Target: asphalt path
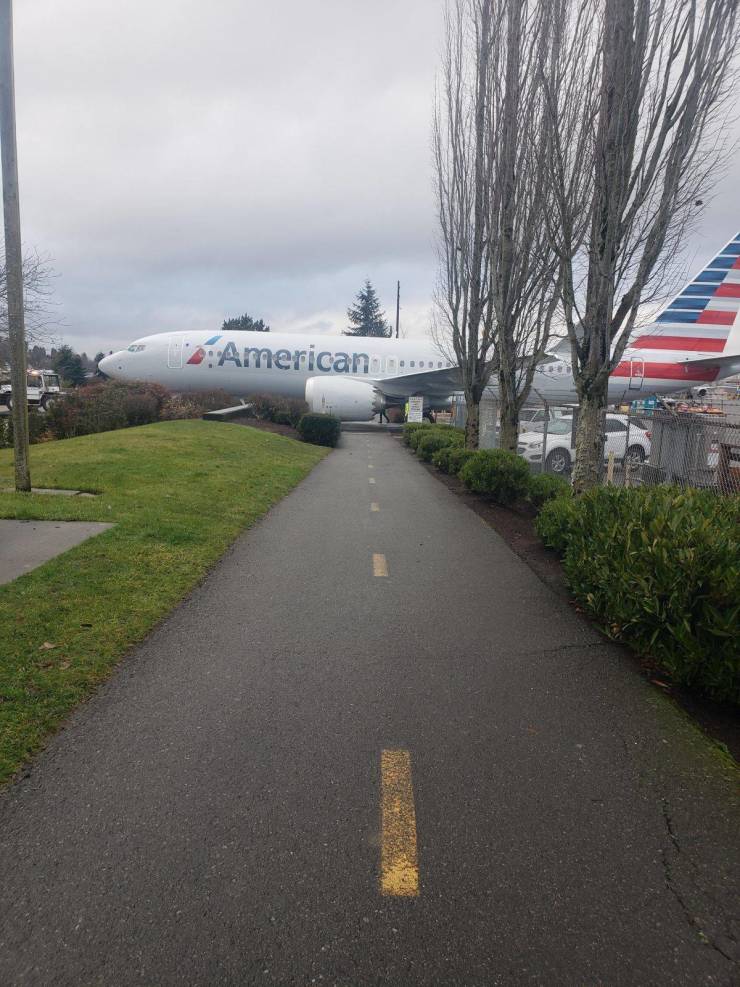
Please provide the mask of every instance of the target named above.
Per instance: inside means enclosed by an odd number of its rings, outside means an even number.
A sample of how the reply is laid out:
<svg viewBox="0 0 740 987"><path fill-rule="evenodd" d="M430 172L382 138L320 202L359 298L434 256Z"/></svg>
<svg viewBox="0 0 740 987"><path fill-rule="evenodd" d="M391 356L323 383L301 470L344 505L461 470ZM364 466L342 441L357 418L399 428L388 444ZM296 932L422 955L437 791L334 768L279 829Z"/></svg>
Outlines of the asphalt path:
<svg viewBox="0 0 740 987"><path fill-rule="evenodd" d="M630 662L537 579L494 533L388 435L345 434L340 448L232 548L201 586L128 657L108 684L74 716L27 775L0 798L0 984L65 984L610 985L737 985L738 811L731 770L689 722L638 676ZM397 840L416 843L400 895L380 872L386 849L385 799L398 813ZM380 763L400 773L387 790Z"/></svg>

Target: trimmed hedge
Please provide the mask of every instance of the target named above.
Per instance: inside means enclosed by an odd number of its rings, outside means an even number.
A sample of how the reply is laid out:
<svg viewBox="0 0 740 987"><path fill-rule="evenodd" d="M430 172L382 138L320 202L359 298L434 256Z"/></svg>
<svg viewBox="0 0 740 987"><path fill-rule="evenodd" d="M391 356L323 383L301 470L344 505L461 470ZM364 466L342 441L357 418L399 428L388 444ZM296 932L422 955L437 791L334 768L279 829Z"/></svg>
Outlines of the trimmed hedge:
<svg viewBox="0 0 740 987"><path fill-rule="evenodd" d="M341 420L331 415L313 413L302 415L298 423L297 429L302 440L313 444L332 447L336 446L339 440L341 428Z"/></svg>
<svg viewBox="0 0 740 987"><path fill-rule="evenodd" d="M527 498L538 511L546 503L551 500L562 497L569 497L572 491L570 483L562 477L551 474L530 474L527 492Z"/></svg>
<svg viewBox="0 0 740 987"><path fill-rule="evenodd" d="M536 523L543 541L561 553L568 582L575 597L596 617L611 637L622 640L659 663L677 683L698 687L712 698L740 703L740 497L722 498L711 492L660 487L631 489L597 488L576 499L557 498L545 504Z"/></svg>
<svg viewBox="0 0 740 987"><path fill-rule="evenodd" d="M457 475L464 464L469 458L475 455L475 451L466 449L461 445L446 445L433 454L432 459L432 463L443 472L452 475Z"/></svg>
<svg viewBox="0 0 740 987"><path fill-rule="evenodd" d="M54 438L61 439L152 423L163 420L200 418L205 411L228 406L234 401L227 392L218 390L189 395L178 395L155 383L130 383L108 380L92 383L76 389L54 400L46 410L45 421L50 433Z"/></svg>
<svg viewBox="0 0 740 987"><path fill-rule="evenodd" d="M403 430L403 440L406 445L410 446L412 437L421 430L428 429L435 427L430 423L426 422L421 423L413 422L411 423L405 423Z"/></svg>
<svg viewBox="0 0 740 987"><path fill-rule="evenodd" d="M46 416L35 408L29 406L28 413L29 435L29 444L34 444L43 440L47 432ZM14 437L12 414L0 418L0 448L6 448L13 447Z"/></svg>
<svg viewBox="0 0 740 987"><path fill-rule="evenodd" d="M448 447L461 447L464 441L464 437L461 434L449 429L445 431L435 429L428 432L420 433L416 443L416 452L422 459L428 462L432 460L433 454L442 449Z"/></svg>
<svg viewBox="0 0 740 987"><path fill-rule="evenodd" d="M529 466L523 458L512 452L500 449L477 450L466 462L458 475L468 489L478 493L486 494L499 504L509 505L526 495L530 479Z"/></svg>
<svg viewBox="0 0 740 987"><path fill-rule="evenodd" d="M287 398L279 396L262 394L253 394L246 399L248 411L253 417L278 424L289 425L296 428L302 416L308 413L308 405L304 400Z"/></svg>

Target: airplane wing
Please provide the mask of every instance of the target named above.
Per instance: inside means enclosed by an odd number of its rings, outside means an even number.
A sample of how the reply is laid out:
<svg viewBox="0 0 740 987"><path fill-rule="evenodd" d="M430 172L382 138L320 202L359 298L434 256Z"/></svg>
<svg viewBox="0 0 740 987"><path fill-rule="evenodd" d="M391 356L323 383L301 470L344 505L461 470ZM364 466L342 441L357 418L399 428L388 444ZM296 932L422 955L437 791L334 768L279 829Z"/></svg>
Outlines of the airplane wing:
<svg viewBox="0 0 740 987"><path fill-rule="evenodd" d="M405 399L410 395L421 395L436 398L445 398L462 387L462 381L459 368L453 367L427 371L378 380L375 385L388 397L401 398Z"/></svg>
<svg viewBox="0 0 740 987"><path fill-rule="evenodd" d="M692 359L683 361L681 365L700 368L717 368L722 372L721 377L731 376L740 372L740 353L722 355L698 359Z"/></svg>

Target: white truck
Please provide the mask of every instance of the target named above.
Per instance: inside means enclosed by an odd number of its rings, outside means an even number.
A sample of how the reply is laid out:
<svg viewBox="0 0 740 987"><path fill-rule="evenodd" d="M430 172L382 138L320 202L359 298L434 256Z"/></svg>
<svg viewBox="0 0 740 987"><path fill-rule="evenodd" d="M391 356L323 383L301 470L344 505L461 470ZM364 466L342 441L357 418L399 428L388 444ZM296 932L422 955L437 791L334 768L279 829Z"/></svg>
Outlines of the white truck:
<svg viewBox="0 0 740 987"><path fill-rule="evenodd" d="M44 371L29 370L27 372L27 395L29 407L35 407L44 410L53 399L61 394L60 378L56 372L43 370ZM3 371L0 375L0 405L5 405L8 409L12 408L12 388L9 373Z"/></svg>

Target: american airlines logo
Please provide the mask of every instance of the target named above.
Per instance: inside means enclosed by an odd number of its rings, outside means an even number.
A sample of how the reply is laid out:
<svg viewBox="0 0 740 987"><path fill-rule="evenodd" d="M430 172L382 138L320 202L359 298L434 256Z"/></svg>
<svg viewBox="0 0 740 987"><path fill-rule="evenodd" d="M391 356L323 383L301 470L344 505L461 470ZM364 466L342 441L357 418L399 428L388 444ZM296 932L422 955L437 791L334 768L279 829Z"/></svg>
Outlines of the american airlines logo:
<svg viewBox="0 0 740 987"><path fill-rule="evenodd" d="M241 353L233 342L228 341L218 357L218 366L229 364L241 368L274 368L279 370L310 371L361 374L369 374L370 357L367 353L347 352L316 351L313 343L305 350L272 349L268 347L245 347ZM207 356L204 346L199 346L186 362L190 365L200 365Z"/></svg>

